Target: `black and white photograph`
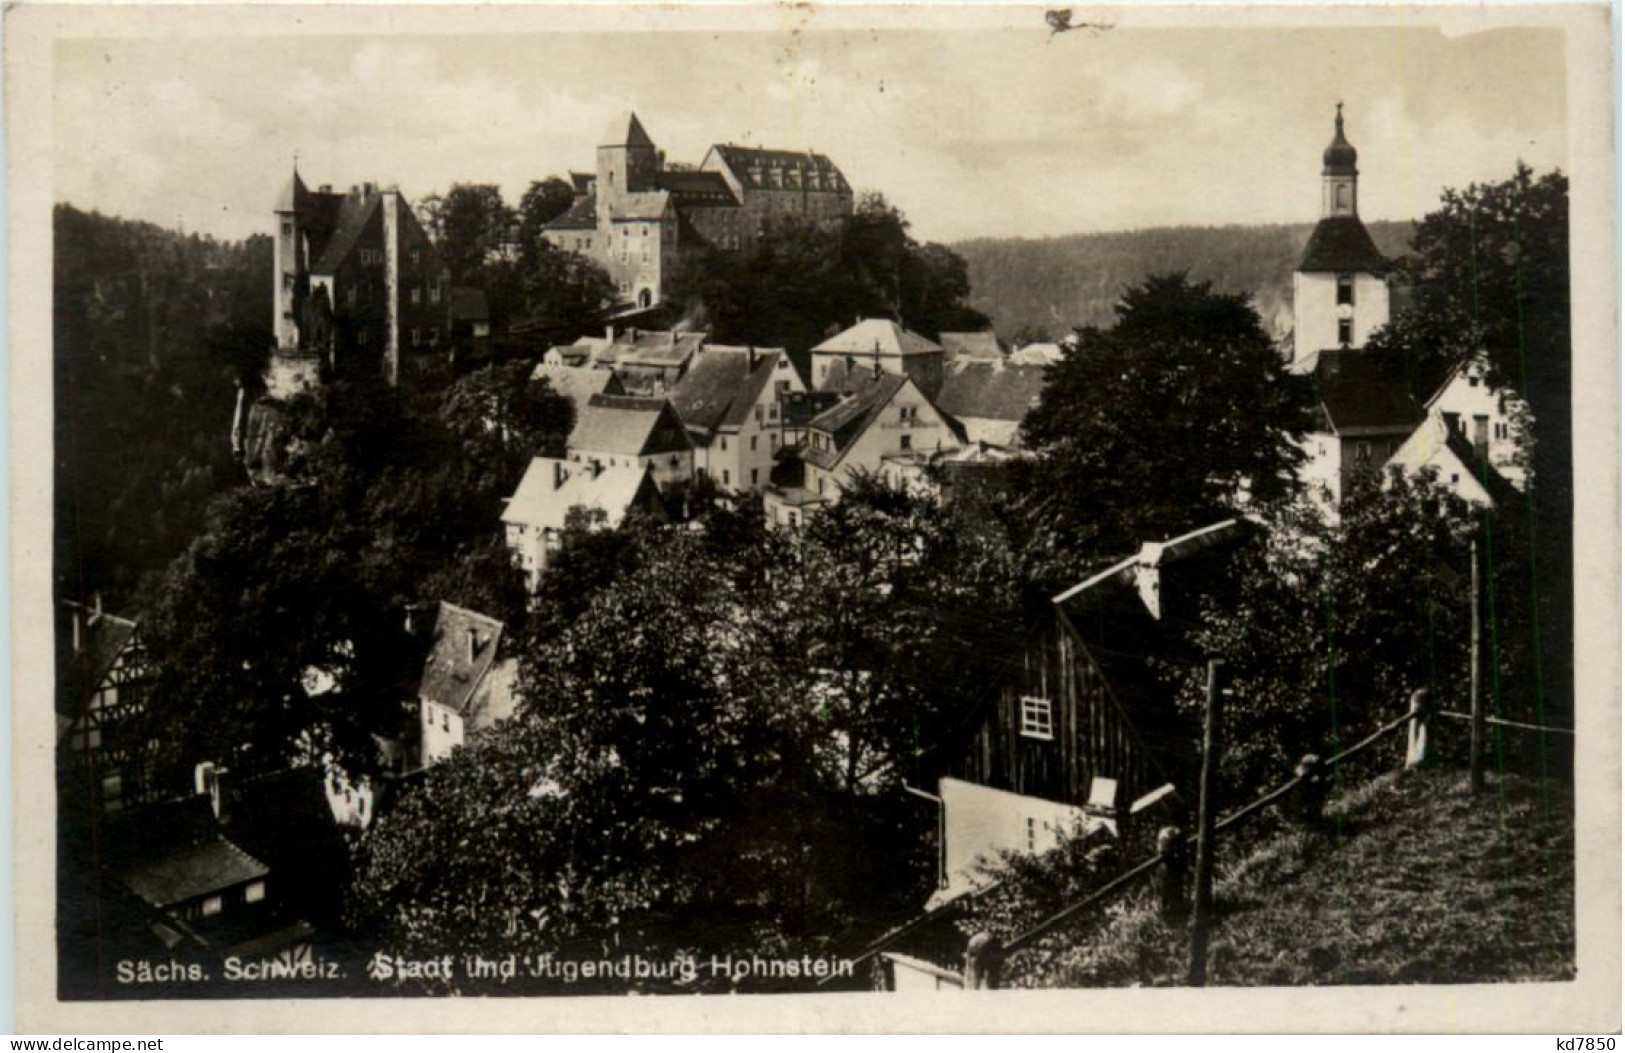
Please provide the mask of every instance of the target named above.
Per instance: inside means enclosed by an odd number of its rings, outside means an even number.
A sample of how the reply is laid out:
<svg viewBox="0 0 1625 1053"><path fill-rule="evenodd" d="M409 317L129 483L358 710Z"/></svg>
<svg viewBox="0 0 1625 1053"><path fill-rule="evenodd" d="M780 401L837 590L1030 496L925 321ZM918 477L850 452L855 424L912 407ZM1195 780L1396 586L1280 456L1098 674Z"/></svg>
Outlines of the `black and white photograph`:
<svg viewBox="0 0 1625 1053"><path fill-rule="evenodd" d="M1614 991L1597 1019L1618 1027L1618 265L1608 7L1157 10L783 5L332 10L313 5L68 12L23 3L7 19L48 39L8 66L9 114L32 98L28 161L13 135L12 217L39 233L12 246L14 473L35 469L14 503L13 616L42 642L18 689L16 810L31 812L19 922L44 934L32 982L53 1013L213 1011L215 1024L279 999L278 1031L397 999L594 1000L600 1029L626 1004L745 1013L758 996L847 1008L885 1030L887 1006L943 1006L966 1029L1047 1030L1082 1018L1000 1018L998 991L1271 993L1250 1027L1299 1029L1292 991L1360 993L1376 1027L1406 1030L1405 1004L1466 984L1492 1013Z"/></svg>

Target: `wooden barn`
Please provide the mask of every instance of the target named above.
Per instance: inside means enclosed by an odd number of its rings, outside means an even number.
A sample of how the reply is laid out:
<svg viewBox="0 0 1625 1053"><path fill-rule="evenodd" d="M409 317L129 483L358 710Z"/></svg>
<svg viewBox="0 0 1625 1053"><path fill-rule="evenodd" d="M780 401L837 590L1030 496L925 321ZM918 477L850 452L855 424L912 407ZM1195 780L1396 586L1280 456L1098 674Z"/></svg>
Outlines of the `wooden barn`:
<svg viewBox="0 0 1625 1053"><path fill-rule="evenodd" d="M1171 663L1199 662L1202 656L1181 654L1171 625L1195 616L1199 596L1212 588L1228 551L1248 532L1244 520L1227 520L1163 543L1146 543L1141 551L1056 597L1047 623L1011 642L1010 675L969 725L960 749L951 754L938 785L943 810L942 891L950 896L977 884L977 863L1002 851L1043 851L1079 829L1121 834L1121 822L1137 807L1184 793L1195 772L1195 729L1177 714L1163 678Z"/></svg>

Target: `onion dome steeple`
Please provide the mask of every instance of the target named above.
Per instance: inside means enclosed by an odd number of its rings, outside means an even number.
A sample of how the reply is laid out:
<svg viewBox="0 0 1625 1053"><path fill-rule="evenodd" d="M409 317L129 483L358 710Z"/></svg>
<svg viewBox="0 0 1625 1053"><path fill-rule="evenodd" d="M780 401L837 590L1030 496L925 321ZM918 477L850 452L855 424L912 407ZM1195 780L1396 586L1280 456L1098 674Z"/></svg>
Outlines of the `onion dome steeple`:
<svg viewBox="0 0 1625 1053"><path fill-rule="evenodd" d="M1347 141L1344 132L1343 103L1338 101L1334 137L1323 153L1324 175L1356 175L1357 150Z"/></svg>

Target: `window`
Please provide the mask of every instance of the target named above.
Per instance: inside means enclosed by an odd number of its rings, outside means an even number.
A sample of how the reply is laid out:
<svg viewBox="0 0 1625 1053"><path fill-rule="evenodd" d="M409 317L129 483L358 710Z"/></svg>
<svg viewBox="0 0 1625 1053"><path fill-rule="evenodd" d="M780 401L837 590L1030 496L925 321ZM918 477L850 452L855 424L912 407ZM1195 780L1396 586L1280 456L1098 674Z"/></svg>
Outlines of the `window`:
<svg viewBox="0 0 1625 1053"><path fill-rule="evenodd" d="M449 734L449 714L442 714L442 731Z"/></svg>
<svg viewBox="0 0 1625 1053"><path fill-rule="evenodd" d="M1026 821L1026 835L1027 849L1029 852L1036 851L1037 847L1037 820L1030 817Z"/></svg>
<svg viewBox="0 0 1625 1053"><path fill-rule="evenodd" d="M1480 378L1475 375L1470 375L1468 379L1469 386L1475 388L1479 386L1480 382Z"/></svg>
<svg viewBox="0 0 1625 1053"><path fill-rule="evenodd" d="M410 304L417 305L421 303L422 291L421 287L413 287L410 292Z"/></svg>
<svg viewBox="0 0 1625 1053"><path fill-rule="evenodd" d="M1354 305L1354 278L1345 274L1337 278L1337 305Z"/></svg>
<svg viewBox="0 0 1625 1053"><path fill-rule="evenodd" d="M727 451L728 447L726 436L720 436L720 449L725 452Z"/></svg>
<svg viewBox="0 0 1625 1053"><path fill-rule="evenodd" d="M200 912L201 916L206 918L219 915L223 908L223 900L220 895L206 897L201 903Z"/></svg>
<svg viewBox="0 0 1625 1053"><path fill-rule="evenodd" d="M731 484L730 471L724 468L723 473L723 484L726 486Z"/></svg>
<svg viewBox="0 0 1625 1053"><path fill-rule="evenodd" d="M1357 464L1366 464L1370 462L1371 458L1371 443L1362 441L1356 444L1355 453L1355 460Z"/></svg>
<svg viewBox="0 0 1625 1053"><path fill-rule="evenodd" d="M758 444L758 436L752 435L750 439L750 449L753 453L757 450Z"/></svg>
<svg viewBox="0 0 1625 1053"><path fill-rule="evenodd" d="M750 469L751 484L753 487L758 485L759 479L759 470L754 468Z"/></svg>
<svg viewBox="0 0 1625 1053"><path fill-rule="evenodd" d="M1345 347L1352 345L1353 327L1352 319L1340 319L1338 322L1338 344Z"/></svg>
<svg viewBox="0 0 1625 1053"><path fill-rule="evenodd" d="M250 904L263 901L265 897L265 886L263 882L255 882L245 887L244 898L245 902Z"/></svg>
<svg viewBox="0 0 1625 1053"><path fill-rule="evenodd" d="M672 468L678 468L680 465L680 461L678 455L674 454L669 459L669 463Z"/></svg>
<svg viewBox="0 0 1625 1053"><path fill-rule="evenodd" d="M425 724L433 724L433 712L431 707L425 705L423 712Z"/></svg>
<svg viewBox="0 0 1625 1053"><path fill-rule="evenodd" d="M1053 740L1053 728L1051 703L1049 699L1031 696L1023 696L1020 702L1020 733L1024 737L1046 740Z"/></svg>
<svg viewBox="0 0 1625 1053"><path fill-rule="evenodd" d="M911 437L912 436L905 434L900 437L900 449L904 451L909 451L911 448Z"/></svg>

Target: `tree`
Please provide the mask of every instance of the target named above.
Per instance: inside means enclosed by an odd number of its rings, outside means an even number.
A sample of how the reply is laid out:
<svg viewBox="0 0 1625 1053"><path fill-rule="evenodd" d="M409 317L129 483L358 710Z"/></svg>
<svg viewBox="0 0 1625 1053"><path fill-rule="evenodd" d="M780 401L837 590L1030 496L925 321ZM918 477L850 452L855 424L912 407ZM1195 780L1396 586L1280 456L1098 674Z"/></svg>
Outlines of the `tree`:
<svg viewBox="0 0 1625 1053"><path fill-rule="evenodd" d="M501 246L508 238L515 221L514 213L503 201L500 188L493 184L474 184L460 183L452 186L438 206L436 245L455 282L483 285L482 269L488 255ZM420 203L420 210L428 209L432 198Z"/></svg>
<svg viewBox="0 0 1625 1053"><path fill-rule="evenodd" d="M1521 511L1523 538L1501 545L1502 553L1523 552L1530 599L1515 599L1529 625L1542 669L1537 709L1559 720L1573 696L1573 455L1568 180L1560 171L1537 176L1521 162L1508 181L1445 190L1440 207L1417 224L1409 255L1398 262L1410 289L1412 305L1369 341L1367 351L1394 359L1408 369L1414 394L1425 400L1454 365L1476 357L1489 365L1491 383L1519 392L1529 403L1534 438L1529 499Z"/></svg>
<svg viewBox="0 0 1625 1053"><path fill-rule="evenodd" d="M550 176L544 180L532 182L521 197L518 209L520 244L520 263L526 271L534 265L537 247L543 242L543 227L568 210L574 202L574 192L570 184L557 176Z"/></svg>
<svg viewBox="0 0 1625 1053"><path fill-rule="evenodd" d="M614 283L601 267L584 255L560 249L544 241L534 246L533 261L521 276L522 297L526 316L531 325L547 331L577 333L598 323L615 294Z"/></svg>
<svg viewBox="0 0 1625 1053"><path fill-rule="evenodd" d="M1183 273L1152 277L1123 294L1114 328L1080 330L1078 346L1050 369L1040 401L1024 420L1023 435L1040 456L1021 469L1036 529L1086 567L1090 560L1132 552L1144 539L1170 536L1237 512L1245 502L1264 506L1290 493L1301 454L1294 440L1309 427L1309 395L1303 380L1288 374L1244 296L1215 293L1208 283L1191 283Z"/></svg>

